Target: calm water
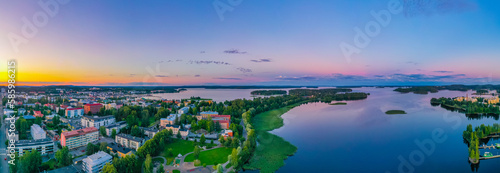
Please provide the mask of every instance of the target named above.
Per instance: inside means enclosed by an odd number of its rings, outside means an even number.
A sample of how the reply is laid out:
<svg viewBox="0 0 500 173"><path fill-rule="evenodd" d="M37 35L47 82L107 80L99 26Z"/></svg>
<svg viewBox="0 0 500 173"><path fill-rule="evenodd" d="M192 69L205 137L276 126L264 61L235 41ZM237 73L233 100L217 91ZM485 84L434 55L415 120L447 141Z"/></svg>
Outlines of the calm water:
<svg viewBox="0 0 500 173"><path fill-rule="evenodd" d="M492 118L484 118L480 120L469 120L462 114L448 111L440 107L432 107L429 102L432 97L452 97L465 95L466 92L444 91L430 95L402 94L392 92L393 88L378 89L374 88L361 88L355 90L372 93L367 99L360 101L352 101L345 105L331 105L319 103L313 103L297 107L284 114L285 126L272 132L282 137L299 148L297 153L286 160L286 165L277 172L400 172L399 167L405 172L412 168L416 172L472 172L468 159L467 145L463 143L462 133L468 124L478 125L483 124L492 124L498 122ZM500 159L492 159L490 160L482 160L479 165L478 172L498 172L500 168ZM385 115L385 110L398 109L404 110L409 114L403 115ZM421 150L416 141L432 141L433 144L423 145L431 150ZM443 141L433 141L433 131L442 132ZM500 150L489 150L494 154L500 153ZM494 143L499 141L490 141L489 144Z"/></svg>
<svg viewBox="0 0 500 173"><path fill-rule="evenodd" d="M432 107L429 102L432 97L450 97L463 96L469 92L447 91L426 95L408 94L402 94L392 91L395 88L358 88L354 91L368 92L372 94L367 99L360 101L349 101L347 105L331 105L319 103L313 103L299 106L284 114L285 126L271 132L282 137L299 148L297 153L286 160L286 165L277 171L282 173L295 172L384 172L397 173L402 164L406 173L409 167L416 172L472 172L468 159L467 145L463 143L462 133L468 124L478 125L498 123L492 118L487 118L472 120L467 119L464 114L448 111L440 107ZM179 93L155 94L159 97L170 99L179 99L197 96L204 98L211 98L218 102L240 98L252 99L250 92L256 89L188 89L188 91ZM479 163L478 172L498 172L500 168L500 157L499 159L483 160ZM404 110L409 114L403 115L387 115L383 112L392 109L399 109ZM429 145L423 145L431 150L424 153L415 140L422 141L432 141L433 147ZM443 132L444 141L436 141L432 139L433 131ZM489 150L494 154L500 154L500 150ZM489 144L494 143L499 141L490 141ZM486 151L481 150L481 154Z"/></svg>
<svg viewBox="0 0 500 173"><path fill-rule="evenodd" d="M152 99L156 98L171 99L187 99L193 96L196 97L206 98L210 98L217 102L223 102L227 100L244 99L242 98L249 99L253 99L252 95L250 94L252 91L259 90L284 90L288 91L289 89L290 88L284 89L214 89L194 88L189 88L185 91L178 93L170 93L152 94L157 97L151 97Z"/></svg>

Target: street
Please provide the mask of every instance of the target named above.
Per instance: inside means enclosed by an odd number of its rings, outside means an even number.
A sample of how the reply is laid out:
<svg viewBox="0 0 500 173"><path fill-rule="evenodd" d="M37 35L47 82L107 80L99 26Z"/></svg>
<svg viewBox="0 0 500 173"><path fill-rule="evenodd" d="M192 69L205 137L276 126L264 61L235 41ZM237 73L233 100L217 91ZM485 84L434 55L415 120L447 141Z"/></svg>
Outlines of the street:
<svg viewBox="0 0 500 173"><path fill-rule="evenodd" d="M9 171L9 166L7 161L10 159L4 160L7 156L7 147L5 144L6 139L7 141L5 130L5 122L2 122L2 124L0 130L0 157L1 161L0 168L1 171L0 172L8 173Z"/></svg>

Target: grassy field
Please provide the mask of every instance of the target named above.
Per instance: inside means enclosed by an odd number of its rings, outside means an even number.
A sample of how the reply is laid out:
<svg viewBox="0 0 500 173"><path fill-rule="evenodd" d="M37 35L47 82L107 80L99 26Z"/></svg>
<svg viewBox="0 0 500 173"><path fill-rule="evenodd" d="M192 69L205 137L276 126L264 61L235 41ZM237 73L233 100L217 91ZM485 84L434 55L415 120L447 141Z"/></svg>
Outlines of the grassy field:
<svg viewBox="0 0 500 173"><path fill-rule="evenodd" d="M286 159L297 151L297 147L286 141L282 138L276 135L267 132L279 128L283 125L283 120L280 116L295 107L301 105L299 104L292 105L278 109L273 110L256 115L253 120L253 124L258 136L257 140L259 144L255 151L253 156L249 162L249 164L245 165L245 169L260 169L261 172L273 172L277 170L285 164L284 161Z"/></svg>
<svg viewBox="0 0 500 173"><path fill-rule="evenodd" d="M155 158L154 157L153 162L158 162L163 164L164 163L164 159L160 158Z"/></svg>
<svg viewBox="0 0 500 173"><path fill-rule="evenodd" d="M281 108L272 110L258 114L253 118L252 123L256 131L270 131L279 128L283 126L283 120L281 117L281 115L287 112L293 108L300 105L300 103L298 104L290 105L286 107Z"/></svg>
<svg viewBox="0 0 500 173"><path fill-rule="evenodd" d="M173 170L172 173L180 173L180 171L178 170Z"/></svg>
<svg viewBox="0 0 500 173"><path fill-rule="evenodd" d="M387 114L406 114L406 112L402 110L390 110L385 112Z"/></svg>
<svg viewBox="0 0 500 173"><path fill-rule="evenodd" d="M193 152L194 148L193 144L195 143L193 141L189 141L177 139L173 139L173 142L166 145L164 150L162 154L160 154L166 158L167 158L167 164L170 164L173 160L173 158L177 157L178 154L185 155L186 153ZM173 152L173 157L169 157L167 154L168 148L172 148Z"/></svg>
<svg viewBox="0 0 500 173"><path fill-rule="evenodd" d="M213 150L206 151L202 151L199 156L199 161L200 159L202 166L205 162L206 165L216 165L215 163L220 164L218 163L223 163L227 162L228 158L232 151L232 148L222 147L224 148L211 149ZM185 159L184 162L192 162L195 160L193 154L189 154Z"/></svg>

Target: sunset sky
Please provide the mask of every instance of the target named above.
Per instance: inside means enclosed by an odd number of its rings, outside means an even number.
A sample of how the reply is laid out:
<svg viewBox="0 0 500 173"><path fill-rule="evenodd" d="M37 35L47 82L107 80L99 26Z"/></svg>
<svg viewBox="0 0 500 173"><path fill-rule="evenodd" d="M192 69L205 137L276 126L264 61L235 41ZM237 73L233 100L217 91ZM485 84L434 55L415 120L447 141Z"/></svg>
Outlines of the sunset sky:
<svg viewBox="0 0 500 173"><path fill-rule="evenodd" d="M0 11L0 80L7 81L7 60L16 59L19 84L30 85L231 85L357 85L470 84L500 84L500 2L484 0L401 0L402 13L392 14L387 26L381 26L379 32L359 53L347 58L340 48L341 42L353 45L357 27L364 31L366 25L377 21L371 13L387 10L391 0L342 1L338 0L311 1L285 0L266 1L262 0L243 0L238 4L230 4L227 0L201 1L196 0L138 1L109 0L105 1L70 1L65 4L57 3L59 8L49 7L53 12L57 8L57 13L48 14L38 2L25 0L18 1L0 0L0 6L5 10ZM46 24L40 27L35 27L37 31L31 38L23 33L26 28L26 21L32 25L40 24L45 14ZM25 42L13 47L13 35L24 38ZM59 2L56 0L42 0L39 2ZM220 8L228 10L219 16Z"/></svg>

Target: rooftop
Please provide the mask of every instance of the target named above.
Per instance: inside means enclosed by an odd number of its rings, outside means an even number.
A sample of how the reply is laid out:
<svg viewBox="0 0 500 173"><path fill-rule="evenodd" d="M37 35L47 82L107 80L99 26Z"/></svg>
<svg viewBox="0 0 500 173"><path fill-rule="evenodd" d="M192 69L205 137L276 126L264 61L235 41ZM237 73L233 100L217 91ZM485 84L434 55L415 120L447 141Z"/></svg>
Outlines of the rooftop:
<svg viewBox="0 0 500 173"><path fill-rule="evenodd" d="M95 121L100 121L114 118L114 117L113 115L109 115L107 116L101 116L103 117L95 116L83 116L82 118Z"/></svg>
<svg viewBox="0 0 500 173"><path fill-rule="evenodd" d="M201 114L214 114L218 115L218 112L212 111L205 111L200 113Z"/></svg>
<svg viewBox="0 0 500 173"><path fill-rule="evenodd" d="M88 127L83 129L77 130L75 130L62 133L61 136L63 136L63 135L67 138L71 137L84 135L92 132L97 132L98 130L97 128L93 127Z"/></svg>
<svg viewBox="0 0 500 173"><path fill-rule="evenodd" d="M88 158L83 159L83 162L87 163L87 165L95 165L99 163L105 162L107 160L111 160L112 158L112 156L102 151L100 151L96 153L87 157Z"/></svg>
<svg viewBox="0 0 500 173"><path fill-rule="evenodd" d="M119 147L119 146L113 143L109 144L108 147L112 149L113 152L117 152L117 151L125 154L130 152L130 151L134 152L134 150L127 148L123 147Z"/></svg>
<svg viewBox="0 0 500 173"><path fill-rule="evenodd" d="M137 137L122 133L119 134L115 136L117 136L131 140L138 142L141 142L145 139Z"/></svg>
<svg viewBox="0 0 500 173"><path fill-rule="evenodd" d="M46 139L30 140L21 140L15 141L15 145L16 147L29 146L36 145L49 144L53 144L53 143L52 139L48 138L44 138Z"/></svg>
<svg viewBox="0 0 500 173"><path fill-rule="evenodd" d="M83 106L100 106L98 105L102 106L102 104L98 103L94 103L96 104L87 104Z"/></svg>

